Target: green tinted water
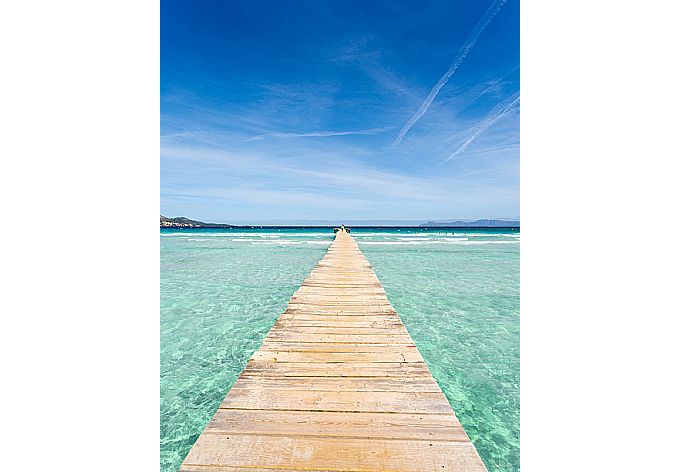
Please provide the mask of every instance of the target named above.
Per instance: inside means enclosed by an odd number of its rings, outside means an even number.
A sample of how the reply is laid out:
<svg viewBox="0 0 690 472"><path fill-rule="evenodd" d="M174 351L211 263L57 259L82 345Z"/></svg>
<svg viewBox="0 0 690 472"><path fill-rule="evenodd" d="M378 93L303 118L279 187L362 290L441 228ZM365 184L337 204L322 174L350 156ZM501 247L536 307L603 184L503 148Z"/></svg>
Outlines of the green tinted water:
<svg viewBox="0 0 690 472"><path fill-rule="evenodd" d="M444 230L440 231L354 229L352 233L377 273L391 301L402 318L435 377L490 470L519 470L519 233L515 231ZM288 299L325 252L332 239L331 230L221 230L161 231L161 471L175 471L254 351L287 304Z"/></svg>

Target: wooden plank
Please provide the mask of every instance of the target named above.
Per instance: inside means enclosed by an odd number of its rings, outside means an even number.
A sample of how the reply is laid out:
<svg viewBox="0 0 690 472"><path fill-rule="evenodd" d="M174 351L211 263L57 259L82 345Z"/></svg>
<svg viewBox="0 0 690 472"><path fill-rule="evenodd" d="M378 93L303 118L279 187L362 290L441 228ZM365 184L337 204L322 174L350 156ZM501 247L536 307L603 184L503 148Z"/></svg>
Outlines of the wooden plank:
<svg viewBox="0 0 690 472"><path fill-rule="evenodd" d="M392 334L325 334L303 333L284 331L279 332L269 332L266 339L276 341L305 342L334 343L371 343L394 344L400 344L407 345L412 344L412 340L409 335L405 334L394 335Z"/></svg>
<svg viewBox="0 0 690 472"><path fill-rule="evenodd" d="M233 385L232 390L243 388L269 390L295 390L344 391L367 392L373 391L394 392L440 392L438 385L432 377L416 378L348 378L326 377L278 378L247 376L242 374Z"/></svg>
<svg viewBox="0 0 690 472"><path fill-rule="evenodd" d="M415 413L444 413L449 414L449 405L444 395L439 392L353 392L301 390L266 390L244 389L237 390L231 389L227 396L221 404L219 408L232 409L280 410L348 411L363 412Z"/></svg>
<svg viewBox="0 0 690 472"><path fill-rule="evenodd" d="M364 327L355 327L351 326L347 323L342 323L338 325L326 326L318 326L308 325L297 326L287 323L276 323L273 329L268 333L272 335L291 334L297 333L299 335L308 334L329 335L333 334L342 335L378 335L389 336L393 335L400 336L409 336L407 332L402 325L398 325L385 327L370 326Z"/></svg>
<svg viewBox="0 0 690 472"><path fill-rule="evenodd" d="M470 441L455 415L444 414L432 415L428 414L343 412L258 410L242 409L220 409L208 425L207 431L215 433L307 436L312 435L338 437L358 437L400 439Z"/></svg>
<svg viewBox="0 0 690 472"><path fill-rule="evenodd" d="M268 335L272 341L279 339L288 341L319 342L334 342L377 343L394 341L392 343L408 343L411 339L406 331L397 326L385 327L375 327L319 326L281 326L280 330L269 331Z"/></svg>
<svg viewBox="0 0 690 472"><path fill-rule="evenodd" d="M380 309L376 308L372 309L363 309L359 310L349 309L344 309L341 307L325 307L321 306L318 310L308 310L302 307L289 306L284 313L288 315L328 316L353 317L371 317L392 316L394 312L387 309Z"/></svg>
<svg viewBox="0 0 690 472"><path fill-rule="evenodd" d="M180 470L189 472L272 471L371 471L375 470L406 471L486 471L485 467L402 322L389 302L377 277L349 234L340 231L325 255L290 299L286 310L277 320L188 454Z"/></svg>
<svg viewBox="0 0 690 472"><path fill-rule="evenodd" d="M409 353L393 352L372 353L366 352L325 352L291 351L276 351L260 350L252 355L251 360L271 362L287 363L291 362L314 363L340 363L345 362L368 363L382 363L423 362L422 356L417 352L413 351Z"/></svg>
<svg viewBox="0 0 690 472"><path fill-rule="evenodd" d="M344 322L365 322L388 321L399 323L402 323L399 317L391 312L370 314L364 315L367 317L354 318L359 315L351 313L344 315L337 312L322 313L316 312L300 312L292 310L287 310L277 319L282 320L288 320L292 319L297 320L318 320Z"/></svg>
<svg viewBox="0 0 690 472"><path fill-rule="evenodd" d="M377 352L381 353L390 352L411 352L416 349L414 345L378 343L377 344L367 343L344 343L324 342L310 343L283 341L277 341L265 340L261 347L262 350L278 351L285 350L314 351L312 352Z"/></svg>
<svg viewBox="0 0 690 472"><path fill-rule="evenodd" d="M247 375L278 376L285 377L407 377L427 377L432 376L424 362L380 363L369 363L359 362L341 363L335 368L331 363L295 362L286 363L268 362L250 360L243 372Z"/></svg>
<svg viewBox="0 0 690 472"><path fill-rule="evenodd" d="M305 294L301 293L294 296L290 299L305 304L309 302L312 302L316 304L330 304L334 302L351 303L375 303L385 305L387 301L385 295L381 296L374 295L352 294L340 294L334 293L326 295L324 294Z"/></svg>
<svg viewBox="0 0 690 472"><path fill-rule="evenodd" d="M391 314L396 312L389 305L376 304L366 305L361 305L357 306L353 305L346 305L324 304L312 305L293 302L288 304L286 312L305 312L317 314L320 313L330 313L335 312L349 314Z"/></svg>
<svg viewBox="0 0 690 472"><path fill-rule="evenodd" d="M386 327L395 328L403 326L401 322L393 318L383 319L372 319L369 317L364 320L359 320L327 319L321 319L314 317L308 318L282 317L277 320L276 324L280 324L286 327L331 327L368 328Z"/></svg>
<svg viewBox="0 0 690 472"><path fill-rule="evenodd" d="M323 282L319 283L315 282L311 282L309 286L301 286L295 294L310 294L308 295L319 294L329 292L340 293L346 291L353 295L362 294L385 295L385 292L380 285L370 284L366 284L356 285L352 283L344 284L330 284Z"/></svg>
<svg viewBox="0 0 690 472"><path fill-rule="evenodd" d="M200 465L249 468L277 468L282 469L344 471L423 471L460 470L470 472L486 471L472 444L466 441L394 440L363 438L341 438L231 434L202 434L185 460L186 465Z"/></svg>

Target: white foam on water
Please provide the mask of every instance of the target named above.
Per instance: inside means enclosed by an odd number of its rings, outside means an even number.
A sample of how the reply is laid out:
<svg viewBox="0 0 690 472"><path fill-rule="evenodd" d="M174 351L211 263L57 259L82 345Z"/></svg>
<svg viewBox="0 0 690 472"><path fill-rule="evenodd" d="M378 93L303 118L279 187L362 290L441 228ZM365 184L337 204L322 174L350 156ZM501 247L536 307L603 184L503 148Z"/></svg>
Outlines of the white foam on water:
<svg viewBox="0 0 690 472"><path fill-rule="evenodd" d="M258 244L265 244L269 245L275 243L279 243L282 241L288 242L289 240L272 239L268 240L266 239L244 238L235 238L230 241L235 242L255 243Z"/></svg>
<svg viewBox="0 0 690 472"><path fill-rule="evenodd" d="M161 238L162 237L181 236L188 236L191 234L189 233L160 233Z"/></svg>
<svg viewBox="0 0 690 472"><path fill-rule="evenodd" d="M263 236L256 233L208 233L203 236L216 237L260 237Z"/></svg>
<svg viewBox="0 0 690 472"><path fill-rule="evenodd" d="M417 241L362 241L358 243L361 245L430 245L434 244L439 245L471 245L494 244L517 244L520 242L515 240L511 241L471 241L466 238L444 238L441 240Z"/></svg>
<svg viewBox="0 0 690 472"><path fill-rule="evenodd" d="M291 246L302 245L308 242L306 241L284 240L255 241L257 240L251 242L252 245L278 246Z"/></svg>
<svg viewBox="0 0 690 472"><path fill-rule="evenodd" d="M432 241L427 241L423 242L419 241L363 241L358 243L361 245L414 245L433 244L438 242Z"/></svg>
<svg viewBox="0 0 690 472"><path fill-rule="evenodd" d="M303 244L326 245L330 245L333 241L330 239L323 239L301 240L284 239L280 238L270 239L237 238L235 238L230 241L235 242L248 243L256 245L272 245L276 246L283 245L299 245Z"/></svg>
<svg viewBox="0 0 690 472"><path fill-rule="evenodd" d="M481 241L483 240L476 241L472 240L474 241L465 241L464 244L467 245L471 245L492 244L519 244L519 239L518 241L514 240L510 241Z"/></svg>
<svg viewBox="0 0 690 472"><path fill-rule="evenodd" d="M319 234L311 233L284 233L276 232L270 233L248 232L212 233L177 232L175 233L160 233L161 236L182 236L203 235L203 237L248 237L271 238L294 237L320 237L331 236L330 233Z"/></svg>
<svg viewBox="0 0 690 472"><path fill-rule="evenodd" d="M381 231L383 232L379 232L371 233L373 232L365 233L359 233L361 232L351 233L351 235L355 238L364 236L369 237L373 236L377 237L381 237L383 235L391 237L401 236L401 234L397 232L391 232ZM410 233L410 235L416 234L414 233Z"/></svg>

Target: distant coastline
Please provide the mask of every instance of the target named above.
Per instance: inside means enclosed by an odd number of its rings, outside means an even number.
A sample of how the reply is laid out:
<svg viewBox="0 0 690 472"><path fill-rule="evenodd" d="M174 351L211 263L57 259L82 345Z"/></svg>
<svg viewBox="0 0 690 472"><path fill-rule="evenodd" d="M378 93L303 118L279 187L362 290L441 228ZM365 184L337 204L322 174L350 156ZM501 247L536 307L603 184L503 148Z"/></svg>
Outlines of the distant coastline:
<svg viewBox="0 0 690 472"><path fill-rule="evenodd" d="M462 221L442 222L430 221L420 224L354 224L345 226L353 228L424 228L428 229L435 228L495 228L520 229L520 222L515 220L480 219L473 221ZM177 217L171 218L160 215L160 229L222 229L245 228L331 228L338 225L325 224L303 225L305 224L285 225L237 225L213 223L208 223L191 219L184 217Z"/></svg>
<svg viewBox="0 0 690 472"><path fill-rule="evenodd" d="M484 228L501 227L520 228L520 222L515 220L480 219L475 221L464 221L440 222L430 221L419 226L422 227L463 227L461 228L477 227Z"/></svg>
<svg viewBox="0 0 690 472"><path fill-rule="evenodd" d="M189 219L185 217L177 217L171 218L160 215L160 228L173 228L177 229L186 228L236 228L240 226L235 225L208 223Z"/></svg>

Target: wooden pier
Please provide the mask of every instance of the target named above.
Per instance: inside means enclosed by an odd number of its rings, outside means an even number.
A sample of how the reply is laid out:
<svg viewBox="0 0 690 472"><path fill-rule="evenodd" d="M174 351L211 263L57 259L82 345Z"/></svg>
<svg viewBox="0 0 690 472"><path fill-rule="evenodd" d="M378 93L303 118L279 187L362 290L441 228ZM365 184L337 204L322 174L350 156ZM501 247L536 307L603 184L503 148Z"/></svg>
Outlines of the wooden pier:
<svg viewBox="0 0 690 472"><path fill-rule="evenodd" d="M483 463L387 297L372 268L350 235L342 228L326 254L291 298L286 310L278 319L183 462L180 470L185 472L274 471L487 471Z"/></svg>

